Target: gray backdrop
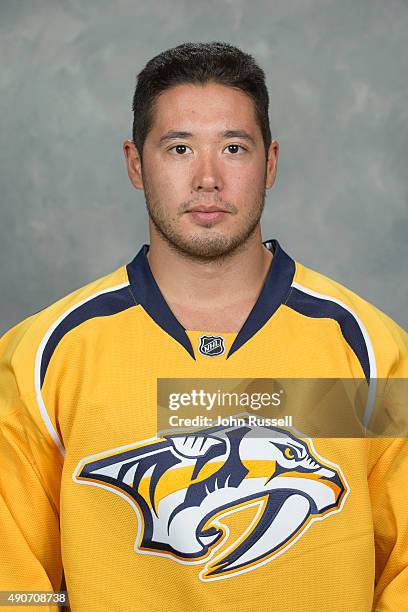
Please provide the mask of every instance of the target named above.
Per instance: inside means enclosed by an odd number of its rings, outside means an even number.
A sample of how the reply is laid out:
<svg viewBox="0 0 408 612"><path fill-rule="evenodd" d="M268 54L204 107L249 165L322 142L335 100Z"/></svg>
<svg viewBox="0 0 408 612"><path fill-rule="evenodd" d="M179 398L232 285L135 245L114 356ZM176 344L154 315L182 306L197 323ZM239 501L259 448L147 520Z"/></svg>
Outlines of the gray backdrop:
<svg viewBox="0 0 408 612"><path fill-rule="evenodd" d="M164 49L188 40L224 40L252 52L266 72L271 99L271 130L281 147L277 181L268 195L263 222L263 238L278 237L283 247L296 259L348 286L407 328L408 182L407 174L408 132L408 0L160 0L0 0L0 108L2 143L0 154L0 332L78 287L130 261L148 236L143 192L134 190L127 177L121 144L131 133L131 102L136 74L148 60Z"/></svg>

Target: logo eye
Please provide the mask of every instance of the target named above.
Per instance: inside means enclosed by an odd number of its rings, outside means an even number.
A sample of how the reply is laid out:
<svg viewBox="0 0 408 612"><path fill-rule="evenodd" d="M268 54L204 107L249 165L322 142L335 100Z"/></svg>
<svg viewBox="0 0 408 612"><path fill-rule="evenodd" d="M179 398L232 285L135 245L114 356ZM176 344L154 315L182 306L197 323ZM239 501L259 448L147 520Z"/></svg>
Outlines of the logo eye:
<svg viewBox="0 0 408 612"><path fill-rule="evenodd" d="M284 450L284 456L289 459L294 459L295 457L295 455L293 451L290 447L286 447Z"/></svg>

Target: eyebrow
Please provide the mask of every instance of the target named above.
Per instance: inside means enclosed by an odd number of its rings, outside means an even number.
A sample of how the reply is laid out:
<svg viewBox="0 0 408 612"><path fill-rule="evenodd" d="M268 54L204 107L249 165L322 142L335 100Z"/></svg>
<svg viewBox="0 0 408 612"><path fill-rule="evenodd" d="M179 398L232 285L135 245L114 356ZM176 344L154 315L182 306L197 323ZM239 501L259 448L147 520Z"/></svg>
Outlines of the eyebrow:
<svg viewBox="0 0 408 612"><path fill-rule="evenodd" d="M254 145L256 144L254 139L249 133L244 130L227 130L218 134L224 138L240 138L252 143ZM170 130L160 138L159 143L162 144L162 143L177 139L184 139L193 137L192 133L185 131Z"/></svg>

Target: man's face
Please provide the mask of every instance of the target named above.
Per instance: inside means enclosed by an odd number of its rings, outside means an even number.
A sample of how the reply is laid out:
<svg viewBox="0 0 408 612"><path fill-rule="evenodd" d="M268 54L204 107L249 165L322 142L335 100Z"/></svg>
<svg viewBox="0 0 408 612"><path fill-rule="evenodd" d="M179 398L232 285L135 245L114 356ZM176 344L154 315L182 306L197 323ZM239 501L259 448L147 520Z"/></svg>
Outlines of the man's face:
<svg viewBox="0 0 408 612"><path fill-rule="evenodd" d="M153 125L146 138L143 150L143 168L137 164L137 153L134 148L133 173L136 164L141 181L132 174L132 150L126 151L129 173L134 186L144 189L153 235L166 240L177 251L196 259L209 260L225 256L247 241L259 225L265 197L265 189L271 187L275 177L278 146L275 140L271 147L267 165L262 134L256 121L253 100L242 91L211 82L205 85L182 84L167 90L156 100Z"/></svg>

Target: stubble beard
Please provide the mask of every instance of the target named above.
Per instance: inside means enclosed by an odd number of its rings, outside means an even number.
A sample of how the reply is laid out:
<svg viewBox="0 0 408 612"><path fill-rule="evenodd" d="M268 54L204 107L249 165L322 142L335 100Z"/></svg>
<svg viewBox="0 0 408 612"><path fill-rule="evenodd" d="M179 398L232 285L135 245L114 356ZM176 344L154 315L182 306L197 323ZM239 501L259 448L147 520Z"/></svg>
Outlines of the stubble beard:
<svg viewBox="0 0 408 612"><path fill-rule="evenodd" d="M183 234L177 230L177 223L183 212L193 205L191 201L182 204L179 208L179 212L172 217L167 213L164 205L153 197L147 181L144 176L144 191L148 214L155 228L172 250L185 258L199 262L222 261L245 248L246 243L255 231L260 221L265 203L266 189L264 188L257 193L253 206L249 208L247 215L243 218L241 227L233 234L229 235L215 229L210 221L207 225L200 227L206 227L210 230L203 236L202 232L198 233ZM233 214L238 214L235 205L222 203Z"/></svg>

